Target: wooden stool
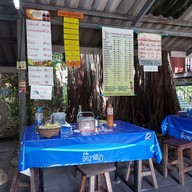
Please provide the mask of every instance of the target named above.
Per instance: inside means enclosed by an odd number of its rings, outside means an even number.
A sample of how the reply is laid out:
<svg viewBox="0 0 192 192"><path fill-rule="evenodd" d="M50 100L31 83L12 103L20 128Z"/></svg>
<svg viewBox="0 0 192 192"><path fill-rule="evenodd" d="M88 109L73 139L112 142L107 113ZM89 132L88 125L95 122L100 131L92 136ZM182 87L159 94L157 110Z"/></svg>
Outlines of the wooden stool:
<svg viewBox="0 0 192 192"><path fill-rule="evenodd" d="M77 166L78 170L82 173L82 181L81 185L80 192L84 192L86 187L86 181L90 176L90 179L89 192L95 192L95 177L97 176L98 185L98 190L99 192L102 187L101 184L101 178L102 174L104 176L107 189L108 192L112 192L112 186L111 184L109 172L117 170L114 164L106 164L102 163L104 164L97 164L85 165Z"/></svg>
<svg viewBox="0 0 192 192"><path fill-rule="evenodd" d="M17 192L19 188L24 187L29 187L29 184L24 182L21 182L20 179L20 174L17 167L15 167L15 172L12 182L10 189L10 192Z"/></svg>
<svg viewBox="0 0 192 192"><path fill-rule="evenodd" d="M179 183L183 185L184 183L184 173L192 170L192 166L186 166L185 168L184 163L183 152L185 149L189 149L190 151L190 160L192 160L192 142L190 142L185 140L174 138L170 138L172 139L165 140L163 141L164 145L163 146L163 174L166 178L167 177L168 171L168 169L170 169L179 173ZM169 149L173 149L176 150L177 154L177 158L173 160L169 160Z"/></svg>
<svg viewBox="0 0 192 192"><path fill-rule="evenodd" d="M141 182L143 177L151 175L152 177L152 184L154 188L158 188L157 180L156 179L155 172L152 159L151 158L146 161L138 160L138 191L141 191ZM133 168L131 168L132 161L129 161L127 164L127 165L124 177L126 181L128 181L130 174L130 173ZM146 163L150 170L151 171L147 171L143 172L142 168L142 164L145 163Z"/></svg>

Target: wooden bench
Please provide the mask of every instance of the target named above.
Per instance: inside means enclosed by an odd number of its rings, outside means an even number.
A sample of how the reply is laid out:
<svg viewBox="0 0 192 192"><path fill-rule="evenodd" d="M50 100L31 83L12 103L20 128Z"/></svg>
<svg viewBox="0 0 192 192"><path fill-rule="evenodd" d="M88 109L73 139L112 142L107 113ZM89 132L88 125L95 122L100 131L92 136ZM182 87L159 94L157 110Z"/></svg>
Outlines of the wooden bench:
<svg viewBox="0 0 192 192"><path fill-rule="evenodd" d="M170 169L179 173L179 183L183 185L184 183L184 173L192 170L192 166L185 166L184 155L184 150L189 150L190 161L191 159L192 161L192 142L176 138L172 138L163 141L163 174L166 178L167 177L168 171L168 169ZM176 153L176 155L177 157L170 161L169 154L170 149L173 149ZM174 156L175 155L171 156L174 157Z"/></svg>
<svg viewBox="0 0 192 192"><path fill-rule="evenodd" d="M77 166L78 170L82 173L82 181L80 189L80 192L84 192L85 191L87 178L90 178L89 192L95 192L95 181L97 176L97 186L98 190L99 190L104 187L101 186L101 177L103 174L105 181L105 182L107 189L108 192L113 192L112 187L109 172L114 171L116 170L116 166L113 164L107 164L103 163L101 164L95 164L85 165Z"/></svg>
<svg viewBox="0 0 192 192"><path fill-rule="evenodd" d="M157 182L154 168L152 159L151 158L147 160L142 161L144 160L138 160L138 191L141 191L141 182L143 177L150 176L151 174L152 178L152 184L154 188L158 188L158 186ZM124 177L124 178L127 182L129 179L130 174L133 169L131 165L133 164L132 161L129 161L127 164ZM146 164L149 169L149 171L145 171L145 173L142 168L144 163Z"/></svg>

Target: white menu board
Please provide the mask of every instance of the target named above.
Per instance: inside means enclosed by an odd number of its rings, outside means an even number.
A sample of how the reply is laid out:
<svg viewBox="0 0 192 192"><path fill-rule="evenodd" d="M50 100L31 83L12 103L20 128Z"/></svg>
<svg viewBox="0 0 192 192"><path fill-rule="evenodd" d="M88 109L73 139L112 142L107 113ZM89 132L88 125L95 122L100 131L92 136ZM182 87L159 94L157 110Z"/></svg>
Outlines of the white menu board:
<svg viewBox="0 0 192 192"><path fill-rule="evenodd" d="M52 60L52 53L51 34L51 26L50 22L45 21L27 20L26 21L27 39L27 49L28 59L35 60Z"/></svg>
<svg viewBox="0 0 192 192"><path fill-rule="evenodd" d="M157 34L143 33L139 33L138 36L138 55L139 63L140 65L149 66L162 66L161 45L161 35Z"/></svg>
<svg viewBox="0 0 192 192"><path fill-rule="evenodd" d="M134 65L133 42L133 30L122 29L114 28L103 27L102 29L103 55L103 72L104 96L130 96L134 95Z"/></svg>
<svg viewBox="0 0 192 192"><path fill-rule="evenodd" d="M43 67L29 66L28 69L29 80L29 84L30 86L33 85L49 85L53 86L53 67Z"/></svg>
<svg viewBox="0 0 192 192"><path fill-rule="evenodd" d="M52 86L46 86L32 85L31 88L30 99L46 100L51 100L52 96Z"/></svg>

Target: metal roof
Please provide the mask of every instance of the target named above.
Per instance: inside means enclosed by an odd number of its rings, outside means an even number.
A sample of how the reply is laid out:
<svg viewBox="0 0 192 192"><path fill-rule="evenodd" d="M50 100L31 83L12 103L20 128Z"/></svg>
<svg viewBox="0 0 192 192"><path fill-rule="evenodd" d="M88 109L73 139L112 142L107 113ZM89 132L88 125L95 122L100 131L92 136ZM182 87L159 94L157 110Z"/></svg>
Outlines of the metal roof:
<svg viewBox="0 0 192 192"><path fill-rule="evenodd" d="M106 26L130 29L134 29L135 33L135 45L137 45L136 38L138 32L146 32L162 34L162 49L169 51L185 51L186 55L190 55L192 51L192 0L187 0L183 1L179 0L21 0L21 6L25 13L25 8L31 8L43 10L51 10L52 41L53 46L63 46L63 41L62 18L57 16L57 10L62 10L84 12L84 19L80 21L80 44L81 48L102 48L102 40L101 27ZM17 54L17 24L18 12L14 7L13 0L1 0L0 3L0 66L16 66Z"/></svg>

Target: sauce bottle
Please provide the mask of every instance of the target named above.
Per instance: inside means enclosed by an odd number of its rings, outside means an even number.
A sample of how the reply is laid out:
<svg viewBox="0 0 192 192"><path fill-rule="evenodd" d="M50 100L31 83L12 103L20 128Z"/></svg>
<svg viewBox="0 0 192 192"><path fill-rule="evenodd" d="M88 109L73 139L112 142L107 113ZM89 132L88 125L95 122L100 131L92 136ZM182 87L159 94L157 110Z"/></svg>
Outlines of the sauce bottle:
<svg viewBox="0 0 192 192"><path fill-rule="evenodd" d="M111 103L109 103L107 109L107 126L112 127L114 122L113 112L113 108Z"/></svg>

